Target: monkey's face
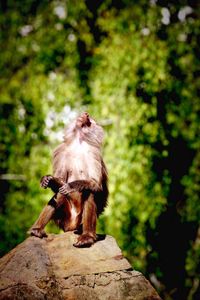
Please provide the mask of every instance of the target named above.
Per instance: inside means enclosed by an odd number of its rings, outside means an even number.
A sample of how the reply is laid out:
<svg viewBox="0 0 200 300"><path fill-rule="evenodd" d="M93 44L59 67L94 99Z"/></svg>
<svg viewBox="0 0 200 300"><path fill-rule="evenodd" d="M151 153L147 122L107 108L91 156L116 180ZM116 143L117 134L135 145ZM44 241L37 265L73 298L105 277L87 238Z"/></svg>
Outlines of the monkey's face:
<svg viewBox="0 0 200 300"><path fill-rule="evenodd" d="M90 117L88 113L86 112L84 112L77 118L76 123L77 128L90 127L92 122L94 122Z"/></svg>
<svg viewBox="0 0 200 300"><path fill-rule="evenodd" d="M65 141L69 141L72 142L75 138L79 137L79 141L83 141L83 140L90 144L95 146L96 147L100 147L102 143L103 139L103 130L101 126L96 123L94 119L91 118L87 112L84 112L72 123L69 125L66 131L64 138Z"/></svg>

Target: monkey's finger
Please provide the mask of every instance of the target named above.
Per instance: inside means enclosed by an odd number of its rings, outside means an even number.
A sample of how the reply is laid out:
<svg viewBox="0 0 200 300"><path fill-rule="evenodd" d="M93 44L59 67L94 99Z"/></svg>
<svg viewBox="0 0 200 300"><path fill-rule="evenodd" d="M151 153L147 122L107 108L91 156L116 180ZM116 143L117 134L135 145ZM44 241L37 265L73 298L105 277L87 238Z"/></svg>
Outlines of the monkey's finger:
<svg viewBox="0 0 200 300"><path fill-rule="evenodd" d="M45 189L48 187L43 184L40 184L41 187Z"/></svg>
<svg viewBox="0 0 200 300"><path fill-rule="evenodd" d="M63 186L64 187L60 187L59 189L59 193L66 195L68 191L68 189Z"/></svg>
<svg viewBox="0 0 200 300"><path fill-rule="evenodd" d="M44 180L40 183L41 185L42 186L43 186L47 184L48 182Z"/></svg>
<svg viewBox="0 0 200 300"><path fill-rule="evenodd" d="M64 195L66 195L72 193L76 191L75 189L64 188L60 188L59 190L59 194L60 193Z"/></svg>
<svg viewBox="0 0 200 300"><path fill-rule="evenodd" d="M42 187L46 189L48 187L48 183L43 182L39 185Z"/></svg>
<svg viewBox="0 0 200 300"><path fill-rule="evenodd" d="M41 182L41 187L47 188L51 179L50 178L46 178L42 180L44 181Z"/></svg>

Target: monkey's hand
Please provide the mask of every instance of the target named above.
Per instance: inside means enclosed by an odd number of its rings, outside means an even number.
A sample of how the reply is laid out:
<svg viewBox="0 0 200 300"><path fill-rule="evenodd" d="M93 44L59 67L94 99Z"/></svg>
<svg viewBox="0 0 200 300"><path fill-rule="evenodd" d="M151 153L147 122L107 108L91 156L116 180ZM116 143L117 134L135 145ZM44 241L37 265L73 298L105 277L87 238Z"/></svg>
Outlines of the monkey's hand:
<svg viewBox="0 0 200 300"><path fill-rule="evenodd" d="M42 177L40 182L40 186L45 189L48 187L49 187L50 182L53 178L54 177L50 175L46 175Z"/></svg>
<svg viewBox="0 0 200 300"><path fill-rule="evenodd" d="M59 193L64 194L62 195L66 195L70 193L75 191L75 189L70 188L69 184L67 183L63 184L59 189Z"/></svg>

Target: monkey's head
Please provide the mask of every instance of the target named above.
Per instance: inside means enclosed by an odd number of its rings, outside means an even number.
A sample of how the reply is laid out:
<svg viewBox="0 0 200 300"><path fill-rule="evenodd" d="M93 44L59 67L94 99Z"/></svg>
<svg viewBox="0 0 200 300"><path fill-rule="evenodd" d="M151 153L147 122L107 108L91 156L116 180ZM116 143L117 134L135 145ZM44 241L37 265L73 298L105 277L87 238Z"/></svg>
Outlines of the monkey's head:
<svg viewBox="0 0 200 300"><path fill-rule="evenodd" d="M77 118L76 123L77 128L83 128L84 126L89 127L91 126L91 122L89 114L86 112L84 112Z"/></svg>
<svg viewBox="0 0 200 300"><path fill-rule="evenodd" d="M94 119L93 120L87 112L82 112L84 113L80 114L77 118L68 128L65 135L65 141L69 141L77 137L81 140L83 140L92 145L98 147L100 147L102 143L103 139L103 130L101 126L96 123Z"/></svg>

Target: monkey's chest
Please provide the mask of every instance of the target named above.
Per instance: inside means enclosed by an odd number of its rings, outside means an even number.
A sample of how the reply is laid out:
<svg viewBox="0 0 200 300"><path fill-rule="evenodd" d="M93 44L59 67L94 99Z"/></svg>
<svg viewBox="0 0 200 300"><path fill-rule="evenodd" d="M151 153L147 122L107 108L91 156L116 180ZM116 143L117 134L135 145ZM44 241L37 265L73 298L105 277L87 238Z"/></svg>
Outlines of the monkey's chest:
<svg viewBox="0 0 200 300"><path fill-rule="evenodd" d="M61 152L57 154L56 159L56 167L54 171L54 177L60 177L69 182L77 180L84 180L93 179L99 182L100 174L100 165L98 162L90 145L83 141L81 142L77 139L66 149L64 148Z"/></svg>
<svg viewBox="0 0 200 300"><path fill-rule="evenodd" d="M71 154L68 161L68 181L79 180L85 180L91 177L91 172L95 167L95 161L90 148L85 142L79 143L81 142L77 141L71 146Z"/></svg>

